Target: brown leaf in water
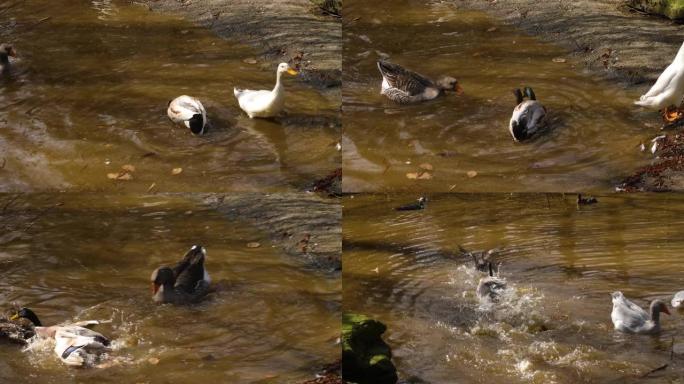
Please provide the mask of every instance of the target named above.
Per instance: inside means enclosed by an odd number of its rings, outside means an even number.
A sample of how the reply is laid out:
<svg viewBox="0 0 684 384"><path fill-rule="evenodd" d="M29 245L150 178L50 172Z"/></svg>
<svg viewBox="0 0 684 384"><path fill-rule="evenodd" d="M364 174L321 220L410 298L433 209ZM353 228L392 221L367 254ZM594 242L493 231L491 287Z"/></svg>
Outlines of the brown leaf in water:
<svg viewBox="0 0 684 384"><path fill-rule="evenodd" d="M423 163L418 166L422 169L429 171L432 171L434 168L431 164L427 163Z"/></svg>
<svg viewBox="0 0 684 384"><path fill-rule="evenodd" d="M128 181L133 179L133 177L130 173L126 172L120 172L118 173L108 173L107 176L108 179L117 180L121 180Z"/></svg>
<svg viewBox="0 0 684 384"><path fill-rule="evenodd" d="M418 177L418 173L414 172L409 172L411 173L406 173L406 177L409 179L417 179Z"/></svg>
<svg viewBox="0 0 684 384"><path fill-rule="evenodd" d="M429 180L433 178L432 174L431 174L427 172L422 172L418 177L418 179L425 180Z"/></svg>
<svg viewBox="0 0 684 384"><path fill-rule="evenodd" d="M565 63L567 60L565 58L557 57L555 58L554 58L551 60L555 63Z"/></svg>
<svg viewBox="0 0 684 384"><path fill-rule="evenodd" d="M178 168L174 168L171 173L173 174L171 175L178 175L183 172L183 169L180 167L176 167Z"/></svg>
<svg viewBox="0 0 684 384"><path fill-rule="evenodd" d="M257 248L261 246L262 245L258 242L250 242L245 245L249 248Z"/></svg>
<svg viewBox="0 0 684 384"><path fill-rule="evenodd" d="M150 357L148 360L148 364L149 363L153 365L157 365L159 362L160 361L159 358L154 357Z"/></svg>
<svg viewBox="0 0 684 384"><path fill-rule="evenodd" d="M135 166L134 166L130 164L125 164L127 165L123 165L122 168L123 171L131 172L135 172L136 170Z"/></svg>
<svg viewBox="0 0 684 384"><path fill-rule="evenodd" d="M245 63L250 64L256 64L257 62L257 60L253 58L247 58L243 60Z"/></svg>
<svg viewBox="0 0 684 384"><path fill-rule="evenodd" d="M473 178L477 176L479 174L476 171L472 170L467 172L467 176L470 178Z"/></svg>

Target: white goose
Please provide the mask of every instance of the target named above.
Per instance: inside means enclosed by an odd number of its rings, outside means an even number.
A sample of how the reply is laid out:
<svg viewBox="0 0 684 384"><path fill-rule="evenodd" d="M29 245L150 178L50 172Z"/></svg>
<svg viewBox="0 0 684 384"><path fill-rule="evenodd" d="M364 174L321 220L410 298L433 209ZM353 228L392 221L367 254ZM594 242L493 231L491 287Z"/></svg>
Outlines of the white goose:
<svg viewBox="0 0 684 384"><path fill-rule="evenodd" d="M186 95L182 95L169 102L167 112L168 117L176 124L183 124L190 129L193 134L198 135L203 135L207 121L205 109L202 104L198 99Z"/></svg>
<svg viewBox="0 0 684 384"><path fill-rule="evenodd" d="M53 326L43 326L35 313L27 308L22 308L12 317L12 321L18 318L25 318L31 321L34 325L35 332L38 337L47 338L53 338L55 342L54 352L64 363L70 366L88 366L92 365L98 361L103 353L110 349L110 340L101 334L86 327L94 326L103 322L94 320L77 322L72 324L59 325Z"/></svg>
<svg viewBox="0 0 684 384"><path fill-rule="evenodd" d="M251 90L234 88L234 94L238 101L240 108L247 113L250 118L259 117L272 117L278 114L283 109L285 98L284 87L281 81L281 75L286 72L291 75L296 75L299 73L286 63L280 63L277 68L276 77L276 83L273 90Z"/></svg>
<svg viewBox="0 0 684 384"><path fill-rule="evenodd" d="M643 309L632 302L625 298L622 292L616 291L611 294L613 306L611 317L615 329L622 332L631 333L641 333L643 334L656 333L660 331L660 311L669 315L670 313L665 303L660 300L655 300L650 303L650 314Z"/></svg>
<svg viewBox="0 0 684 384"><path fill-rule="evenodd" d="M647 93L641 96L639 100L635 101L635 104L653 109L663 110L664 117L674 106L675 110L680 104L684 95L684 43L680 48L672 63L667 67L659 77L656 82Z"/></svg>

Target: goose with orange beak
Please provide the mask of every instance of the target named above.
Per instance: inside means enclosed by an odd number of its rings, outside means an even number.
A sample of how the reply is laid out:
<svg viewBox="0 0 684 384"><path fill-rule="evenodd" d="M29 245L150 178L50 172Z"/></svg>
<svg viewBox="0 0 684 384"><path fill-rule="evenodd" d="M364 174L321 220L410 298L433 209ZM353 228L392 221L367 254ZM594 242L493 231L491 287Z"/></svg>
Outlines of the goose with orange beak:
<svg viewBox="0 0 684 384"><path fill-rule="evenodd" d="M241 109L246 112L250 118L266 118L278 115L283 109L285 102L285 89L280 76L285 73L292 75L296 75L299 73L287 63L280 63L277 68L276 77L276 83L273 90L253 90L234 88L234 94L238 102Z"/></svg>
<svg viewBox="0 0 684 384"><path fill-rule="evenodd" d="M163 266L154 270L151 276L152 297L155 302L181 304L199 302L210 292L210 287L211 279L204 266L206 256L206 252L205 248L199 245L194 245L174 267Z"/></svg>

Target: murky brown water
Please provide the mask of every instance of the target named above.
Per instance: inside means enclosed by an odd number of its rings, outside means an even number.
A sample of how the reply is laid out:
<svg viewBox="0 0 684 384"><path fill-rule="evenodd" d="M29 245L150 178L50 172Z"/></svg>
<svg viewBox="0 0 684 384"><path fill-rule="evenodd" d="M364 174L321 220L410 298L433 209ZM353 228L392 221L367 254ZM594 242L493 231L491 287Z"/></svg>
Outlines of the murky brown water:
<svg viewBox="0 0 684 384"><path fill-rule="evenodd" d="M256 57L256 52L248 47L218 38L211 32L171 16L151 12L145 7L121 0L75 1L28 0L19 2L4 2L0 16L0 40L14 43L20 60L11 79L0 85L0 191L63 189L144 192L154 184L153 190L190 192L205 191L274 191L300 189L339 166L340 156L334 146L339 140L339 93L314 90L292 77L285 79L288 98L285 115L275 120L250 120L239 108L233 94L233 87L271 89L275 81L275 66L267 63L247 64L243 60ZM189 94L202 99L213 125L207 135L194 138L187 129L174 126L166 116L167 101L182 94ZM134 181L112 182L106 175L118 171L126 164L135 165ZM181 175L172 175L172 169L182 167Z"/></svg>
<svg viewBox="0 0 684 384"><path fill-rule="evenodd" d="M682 280L684 241L681 236L684 197L677 195L599 196L599 205L577 208L574 195L435 195L424 211L396 212L392 208L412 200L414 196L355 195L344 199L344 232L343 309L367 314L385 322L389 326L385 339L392 345L395 363L404 377L416 376L433 383L469 382L488 383L604 383L644 382L638 377L666 363L669 368L651 375L650 383L677 383L684 373L683 355L676 353L670 361L671 344L680 354L684 345L679 331L684 325L684 314L673 311L672 316L662 316L663 331L659 336L625 335L614 331L610 318L612 290L620 290L642 307L655 297L670 301L672 293L684 289ZM473 293L481 275L473 269L471 261L455 254L458 244L470 249L503 248L496 260L502 263L500 272L512 288L498 305L481 304Z"/></svg>
<svg viewBox="0 0 684 384"><path fill-rule="evenodd" d="M400 191L546 191L611 190L619 179L650 159L649 154L639 152L637 147L641 141L650 140L658 130L644 126L644 122L659 123L657 114L639 109L631 104L638 94L581 73L582 64L573 64L572 58L559 48L538 41L481 13L460 9L451 2L424 0L394 0L364 1L353 0L345 2L344 44L343 139L344 191ZM442 75L451 75L458 78L465 91L461 97L452 94L437 100L409 106L396 105L379 94L381 79L375 62L382 57L435 79ZM511 90L526 85L533 87L539 100L549 108L552 128L544 135L524 144L514 142L507 129L515 101ZM423 162L434 166L431 180L408 180L405 174L418 172ZM468 178L468 171L478 172L476 177ZM554 58L568 59L564 63L553 62Z"/></svg>
<svg viewBox="0 0 684 384"><path fill-rule="evenodd" d="M0 343L0 381L18 383L127 382L163 383L178 382L282 383L297 382L313 377L317 367L339 358L339 307L341 300L341 281L305 269L268 239L270 235L257 231L238 217L224 216L186 196L125 197L112 195L76 194L43 195L38 194L12 201L11 196L3 195L0 205L3 209L0 238L0 308L6 309L15 303L33 308L45 323L52 324L79 319L112 319L112 323L98 329L112 338L117 347L108 360L113 366L107 369L78 370L65 367L51 351L21 352L17 346ZM149 275L156 266L176 261L195 242L204 245L208 251L207 267L215 282L223 281L224 289L199 305L188 306L154 305L149 294ZM247 248L248 242L260 242L259 248ZM160 359L157 365L150 358Z"/></svg>

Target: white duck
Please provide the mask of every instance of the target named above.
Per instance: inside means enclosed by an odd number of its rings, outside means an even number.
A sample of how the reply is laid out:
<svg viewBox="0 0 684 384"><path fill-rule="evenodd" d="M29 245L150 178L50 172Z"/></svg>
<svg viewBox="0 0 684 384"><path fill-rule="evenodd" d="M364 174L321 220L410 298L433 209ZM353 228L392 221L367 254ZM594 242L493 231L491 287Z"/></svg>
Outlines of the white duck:
<svg viewBox="0 0 684 384"><path fill-rule="evenodd" d="M86 366L91 365L100 359L101 354L109 350L110 340L101 334L86 327L92 326L103 323L95 320L77 322L72 324L59 325L53 326L43 326L35 313L27 308L21 308L11 319L25 318L31 321L34 325L35 332L38 337L47 338L53 338L55 342L54 352L64 363L70 366Z"/></svg>
<svg viewBox="0 0 684 384"><path fill-rule="evenodd" d="M207 121L205 109L202 104L198 99L186 95L182 95L168 102L167 116L176 124L183 124L190 129L193 134L198 135L203 135Z"/></svg>
<svg viewBox="0 0 684 384"><path fill-rule="evenodd" d="M615 329L622 332L631 333L639 333L643 334L656 333L660 331L660 311L669 315L670 313L665 303L660 300L655 300L650 303L650 314L632 302L625 298L621 291L611 293L613 306L611 317Z"/></svg>
<svg viewBox="0 0 684 384"><path fill-rule="evenodd" d="M680 104L684 95L684 43L680 48L674 60L663 72L659 77L656 82L647 93L641 96L639 100L635 101L635 104L653 109L663 110L664 117L674 108L676 109Z"/></svg>
<svg viewBox="0 0 684 384"><path fill-rule="evenodd" d="M234 88L234 94L238 101L240 108L247 113L250 118L259 117L265 118L277 115L283 109L285 98L284 87L281 81L281 75L286 72L291 75L297 75L298 73L295 69L291 68L287 63L280 63L277 68L276 77L276 84L272 91L266 90L251 90Z"/></svg>
<svg viewBox="0 0 684 384"><path fill-rule="evenodd" d="M672 306L675 308L680 308L683 306L684 302L684 291L680 291L676 293L671 301Z"/></svg>

